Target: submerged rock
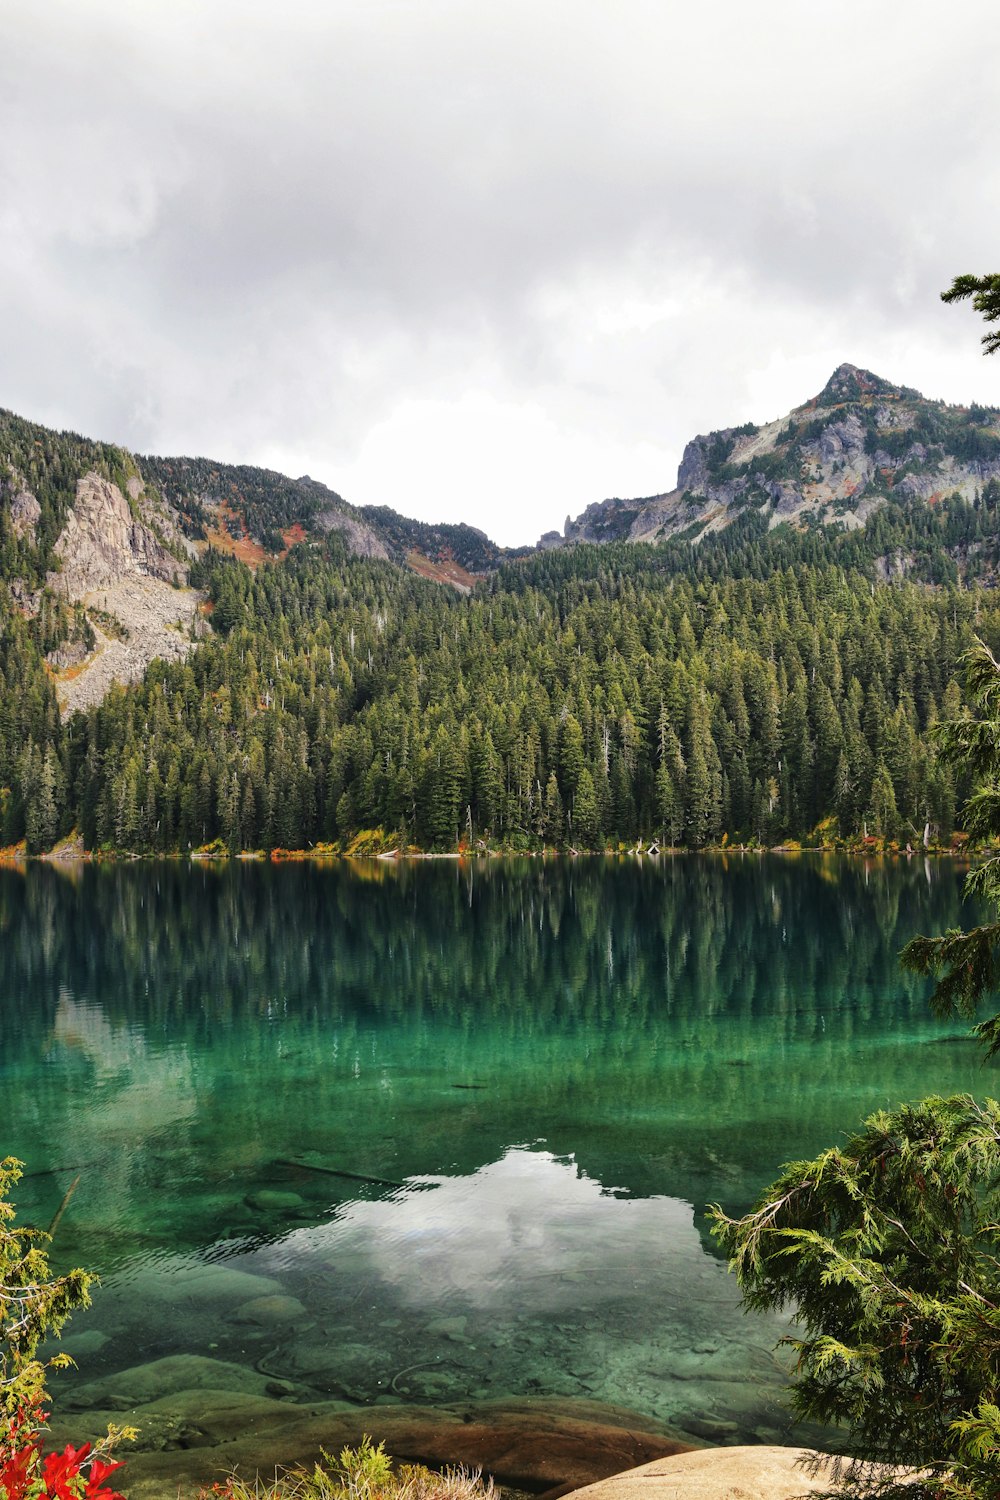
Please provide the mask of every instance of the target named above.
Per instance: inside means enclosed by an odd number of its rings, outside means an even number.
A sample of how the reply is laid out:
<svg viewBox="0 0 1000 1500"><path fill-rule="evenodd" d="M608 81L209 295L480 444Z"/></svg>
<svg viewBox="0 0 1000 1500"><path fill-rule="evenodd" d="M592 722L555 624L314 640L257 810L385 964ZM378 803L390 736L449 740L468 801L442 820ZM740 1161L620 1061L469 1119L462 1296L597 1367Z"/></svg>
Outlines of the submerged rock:
<svg viewBox="0 0 1000 1500"><path fill-rule="evenodd" d="M380 1347L359 1342L343 1341L342 1337L327 1334L310 1343L298 1338L280 1347L268 1356L266 1369L270 1375L302 1381L320 1391L342 1396L361 1405L368 1399L370 1392L381 1387L387 1389L392 1372L387 1366L385 1353Z"/></svg>
<svg viewBox="0 0 1000 1500"><path fill-rule="evenodd" d="M186 1302L195 1306L233 1303L242 1304L260 1297L283 1294L284 1290L280 1282L272 1278L239 1269L235 1265L177 1258L160 1259L151 1267L145 1267L127 1283L127 1294L130 1299L158 1303L168 1303L174 1308Z"/></svg>
<svg viewBox="0 0 1000 1500"><path fill-rule="evenodd" d="M468 1317L460 1316L444 1317L433 1320L426 1325L426 1335L443 1337L450 1340L466 1342L465 1333Z"/></svg>
<svg viewBox="0 0 1000 1500"><path fill-rule="evenodd" d="M110 1342L109 1336L97 1329L89 1329L66 1335L58 1341L57 1350L69 1354L75 1361L97 1353Z"/></svg>
<svg viewBox="0 0 1000 1500"><path fill-rule="evenodd" d="M686 1423L686 1430L696 1436L712 1443L722 1445L734 1442L740 1436L740 1428L735 1421L724 1419L711 1419L689 1418Z"/></svg>
<svg viewBox="0 0 1000 1500"><path fill-rule="evenodd" d="M306 1309L297 1298L282 1294L270 1294L251 1299L240 1306L233 1315L237 1321L265 1325L290 1323L306 1316Z"/></svg>
<svg viewBox="0 0 1000 1500"><path fill-rule="evenodd" d="M262 1189L246 1197L246 1201L249 1206L265 1212L291 1210L301 1208L304 1204L304 1199L297 1193L293 1191L272 1189Z"/></svg>
<svg viewBox="0 0 1000 1500"><path fill-rule="evenodd" d="M133 1419L147 1435L148 1449L133 1453L121 1478L131 1500L176 1500L177 1493L193 1494L236 1466L244 1477L273 1475L275 1467L309 1466L320 1457L320 1448L337 1453L344 1445L357 1446L368 1432L398 1461L481 1468L504 1485L536 1492L574 1488L660 1456L691 1451L689 1445L632 1412L585 1401L537 1400L470 1401L437 1409L384 1403L359 1409L331 1401L298 1406L250 1392L197 1387L166 1396L135 1411ZM54 1445L100 1434L108 1410L70 1416L51 1423Z"/></svg>
<svg viewBox="0 0 1000 1500"><path fill-rule="evenodd" d="M110 1407L117 1411L145 1405L166 1396L203 1389L263 1394L269 1379L244 1365L191 1354L180 1354L165 1357L129 1368L74 1388L63 1401L64 1406L72 1409Z"/></svg>

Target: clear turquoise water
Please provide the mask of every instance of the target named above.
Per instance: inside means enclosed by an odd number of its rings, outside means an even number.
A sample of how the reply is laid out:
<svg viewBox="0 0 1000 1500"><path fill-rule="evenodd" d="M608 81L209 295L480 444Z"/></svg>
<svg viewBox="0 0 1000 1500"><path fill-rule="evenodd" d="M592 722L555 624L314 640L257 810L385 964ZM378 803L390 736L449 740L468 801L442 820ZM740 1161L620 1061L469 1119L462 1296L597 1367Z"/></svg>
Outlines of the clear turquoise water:
<svg viewBox="0 0 1000 1500"><path fill-rule="evenodd" d="M784 1321L747 1318L705 1231L705 1203L742 1211L784 1160L815 1153L874 1109L932 1091L996 1091L964 1029L931 1020L923 986L899 973L895 955L908 937L962 921L960 872L947 862L706 856L652 859L300 866L137 866L0 869L0 1151L24 1159L20 1217L46 1227L78 1175L52 1247L56 1264L85 1263L104 1279L91 1310L74 1318L68 1344L80 1363L66 1397L83 1406L127 1405L142 1388L142 1367L166 1355L198 1355L254 1370L302 1401L330 1395L362 1404L537 1394L606 1401L687 1430L692 1420L732 1423L731 1439L793 1437L783 1406L784 1360L771 1351Z"/></svg>

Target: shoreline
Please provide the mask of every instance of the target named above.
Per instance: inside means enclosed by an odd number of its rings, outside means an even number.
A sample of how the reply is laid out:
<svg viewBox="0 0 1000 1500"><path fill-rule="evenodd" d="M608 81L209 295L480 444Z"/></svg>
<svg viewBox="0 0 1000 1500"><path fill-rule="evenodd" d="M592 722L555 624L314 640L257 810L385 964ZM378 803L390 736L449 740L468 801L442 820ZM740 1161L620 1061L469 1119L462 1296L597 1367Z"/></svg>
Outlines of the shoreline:
<svg viewBox="0 0 1000 1500"><path fill-rule="evenodd" d="M875 859L910 860L915 858L969 861L987 851L969 849L966 845L909 848L880 843L873 846L850 844L839 846L781 844L773 846L726 844L693 849L684 846L644 847L589 850L548 848L531 850L500 848L459 849L446 851L428 851L415 848L355 851L320 846L293 850L203 850L143 852L124 850L88 850L80 846L70 848L59 846L33 855L20 845L0 849L0 868L39 863L58 866L166 861L213 865L234 863L279 864L348 862L393 864L427 861L452 861L463 864L486 860L563 859L651 859L696 856L755 856L780 855L791 859L802 855Z"/></svg>
<svg viewBox="0 0 1000 1500"><path fill-rule="evenodd" d="M663 1423L635 1411L591 1400L540 1396L461 1401L442 1404L358 1405L323 1398L297 1403L273 1394L201 1386L130 1404L122 1397L109 1408L58 1408L47 1425L50 1446L98 1439L110 1421L138 1426L136 1445L124 1445L117 1455L127 1463L122 1475L130 1500L166 1500L179 1494L192 1496L236 1469L246 1478L311 1465L327 1452L358 1445L366 1434L383 1443L394 1464L421 1463L438 1470L456 1467L488 1473L503 1490L552 1499L649 1463L702 1452L724 1451L739 1445L721 1431L712 1437L698 1435L699 1418L691 1416L693 1431ZM804 1434L788 1433L787 1450L796 1452Z"/></svg>

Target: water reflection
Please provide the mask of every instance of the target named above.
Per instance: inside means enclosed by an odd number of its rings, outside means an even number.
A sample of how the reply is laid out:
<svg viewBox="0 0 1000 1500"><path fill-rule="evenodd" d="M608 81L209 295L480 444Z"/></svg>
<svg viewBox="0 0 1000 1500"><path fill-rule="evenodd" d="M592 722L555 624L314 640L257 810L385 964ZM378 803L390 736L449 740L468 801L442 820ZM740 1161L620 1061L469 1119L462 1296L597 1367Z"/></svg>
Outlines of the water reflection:
<svg viewBox="0 0 1000 1500"><path fill-rule="evenodd" d="M261 1247L234 1242L229 1255L210 1258L157 1254L134 1260L110 1280L95 1316L101 1347L71 1399L98 1407L123 1390L155 1391L164 1373L176 1384L178 1355L196 1355L190 1377L210 1383L204 1352L220 1372L241 1368L268 1377L301 1401L331 1396L364 1404L383 1399L446 1403L498 1395L560 1394L626 1408L681 1428L693 1417L739 1422L746 1436L762 1425L788 1427L783 1395L788 1369L772 1352L788 1321L773 1317L748 1322L739 1310L734 1282L701 1245L691 1205L670 1197L622 1198L546 1150L517 1147L466 1176L415 1178L393 1193L337 1206L326 1224L292 1231ZM285 1190L282 1208L294 1213L296 1194Z"/></svg>
<svg viewBox="0 0 1000 1500"><path fill-rule="evenodd" d="M613 1192L547 1151L513 1148L467 1177L434 1176L412 1179L404 1193L372 1201L355 1201L337 1211L329 1225L290 1235L286 1248L323 1257L366 1254L372 1271L402 1301L427 1311L437 1306L496 1311L506 1305L515 1286L521 1311L545 1312L572 1306L579 1300L581 1277L590 1283L590 1296L595 1301L614 1300L637 1273L645 1241L658 1244L659 1254L699 1261L702 1254L690 1206L665 1197L621 1203Z"/></svg>
<svg viewBox="0 0 1000 1500"><path fill-rule="evenodd" d="M338 1388L353 1399L443 1393L476 1376L480 1388L587 1392L663 1415L672 1388L730 1346L744 1351L713 1377L716 1408L755 1385L769 1340L736 1315L734 1291L706 1242L702 1206L716 1198L737 1211L788 1157L813 1154L874 1108L928 1092L984 1087L979 1055L961 1033L928 1017L924 986L898 972L896 953L909 936L961 922L960 873L950 864L703 858L413 865L85 867L71 883L46 866L0 871L0 1148L28 1161L19 1204L33 1222L49 1223L77 1171L81 1179L60 1225L55 1259L86 1262L108 1279L92 1317L105 1339L94 1374L135 1358L215 1345L236 1360L280 1350L269 1363L308 1390ZM234 1313L253 1298L236 1273L269 1280L294 1337ZM398 1376L423 1337L450 1366ZM352 1345L350 1369L319 1365L317 1349ZM546 1350L604 1374L566 1376Z"/></svg>

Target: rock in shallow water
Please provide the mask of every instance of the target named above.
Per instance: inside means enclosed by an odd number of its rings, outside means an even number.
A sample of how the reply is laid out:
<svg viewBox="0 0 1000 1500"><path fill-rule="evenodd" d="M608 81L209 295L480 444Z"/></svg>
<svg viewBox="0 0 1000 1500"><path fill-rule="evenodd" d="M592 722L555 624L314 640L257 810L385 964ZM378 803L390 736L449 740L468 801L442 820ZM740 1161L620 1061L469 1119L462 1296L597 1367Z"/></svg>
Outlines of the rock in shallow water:
<svg viewBox="0 0 1000 1500"><path fill-rule="evenodd" d="M207 1389L263 1394L268 1379L244 1365L189 1354L164 1357L73 1388L62 1402L63 1407L74 1410L105 1407L118 1411L143 1406L160 1398L194 1390Z"/></svg>
<svg viewBox="0 0 1000 1500"><path fill-rule="evenodd" d="M321 1390L338 1390L347 1385L363 1390L376 1388L383 1383L387 1384L392 1373L386 1365L384 1353L379 1346L343 1340L335 1335L322 1335L313 1342L298 1338L280 1347L268 1356L266 1370L280 1377L302 1381Z"/></svg>
<svg viewBox="0 0 1000 1500"><path fill-rule="evenodd" d="M425 1335L433 1337L437 1336L459 1341L465 1341L465 1331L468 1319L464 1316L440 1317L431 1321L425 1327Z"/></svg>
<svg viewBox="0 0 1000 1500"><path fill-rule="evenodd" d="M298 1193L290 1191L263 1189L248 1196L246 1201L249 1206L264 1212L293 1210L304 1206L304 1200Z"/></svg>
<svg viewBox="0 0 1000 1500"><path fill-rule="evenodd" d="M244 1303L256 1297L281 1294L285 1291L277 1280L240 1269L235 1265L183 1257L165 1257L120 1280L111 1278L102 1291L102 1305L115 1299L132 1306L147 1303L159 1305L167 1302L172 1308L186 1304L199 1308Z"/></svg>
<svg viewBox="0 0 1000 1500"><path fill-rule="evenodd" d="M75 1361L97 1353L110 1342L109 1336L97 1329L87 1329L87 1330L63 1336L54 1348L55 1352L68 1353Z"/></svg>
<svg viewBox="0 0 1000 1500"><path fill-rule="evenodd" d="M291 1323L306 1316L306 1309L298 1299L284 1294L271 1294L251 1299L240 1306L233 1316L237 1321L265 1325Z"/></svg>
<svg viewBox="0 0 1000 1500"><path fill-rule="evenodd" d="M740 1435L740 1428L736 1422L723 1419L712 1419L690 1418L686 1422L686 1430L695 1436L715 1444L723 1445L734 1443Z"/></svg>

